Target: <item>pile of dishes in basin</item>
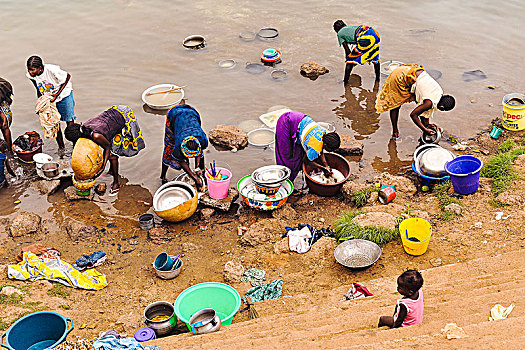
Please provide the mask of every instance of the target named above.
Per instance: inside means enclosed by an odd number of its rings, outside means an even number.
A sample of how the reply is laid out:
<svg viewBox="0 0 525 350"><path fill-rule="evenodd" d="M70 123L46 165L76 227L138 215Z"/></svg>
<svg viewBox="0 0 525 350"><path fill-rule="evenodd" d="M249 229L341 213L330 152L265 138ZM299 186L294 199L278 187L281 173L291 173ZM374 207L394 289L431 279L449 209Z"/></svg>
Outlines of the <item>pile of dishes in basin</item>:
<svg viewBox="0 0 525 350"><path fill-rule="evenodd" d="M416 149L414 153L414 160L412 164L412 169L417 175L422 185L429 186L448 180L450 178L445 169L445 164L453 159L457 156L450 151L443 148L436 144L424 144Z"/></svg>
<svg viewBox="0 0 525 350"><path fill-rule="evenodd" d="M251 175L248 175L239 180L237 187L244 201L248 206L262 210L273 210L283 206L293 191L293 184L289 179L291 172L289 168L279 165L271 165L269 166L264 166L255 170Z"/></svg>

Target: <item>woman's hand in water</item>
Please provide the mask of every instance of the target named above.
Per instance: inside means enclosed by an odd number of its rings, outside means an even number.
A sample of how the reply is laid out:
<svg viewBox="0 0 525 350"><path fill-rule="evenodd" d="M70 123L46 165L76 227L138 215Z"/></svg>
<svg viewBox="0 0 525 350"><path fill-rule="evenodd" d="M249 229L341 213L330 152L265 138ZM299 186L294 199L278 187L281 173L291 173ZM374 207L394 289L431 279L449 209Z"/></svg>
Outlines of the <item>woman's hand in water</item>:
<svg viewBox="0 0 525 350"><path fill-rule="evenodd" d="M328 166L324 167L322 167L322 169L325 175L328 176L332 176L333 174L333 173L332 169Z"/></svg>

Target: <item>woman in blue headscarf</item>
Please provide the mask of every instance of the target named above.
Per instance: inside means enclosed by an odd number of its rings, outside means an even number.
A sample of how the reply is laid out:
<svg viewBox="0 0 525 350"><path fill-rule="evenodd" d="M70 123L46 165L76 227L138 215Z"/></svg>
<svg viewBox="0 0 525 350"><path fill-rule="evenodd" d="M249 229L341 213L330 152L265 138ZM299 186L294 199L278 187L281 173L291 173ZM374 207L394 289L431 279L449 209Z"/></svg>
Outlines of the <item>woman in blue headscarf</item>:
<svg viewBox="0 0 525 350"><path fill-rule="evenodd" d="M162 160L161 179L163 183L167 182L166 175L169 166L170 167L180 171L181 167L196 183L198 191L203 191L203 186L202 179L205 164L203 152L208 146L208 140L206 135L201 126L201 121L199 113L191 106L185 104L181 104L170 109L167 115L166 120L163 157ZM195 173L190 169L189 162L189 158L195 158Z"/></svg>

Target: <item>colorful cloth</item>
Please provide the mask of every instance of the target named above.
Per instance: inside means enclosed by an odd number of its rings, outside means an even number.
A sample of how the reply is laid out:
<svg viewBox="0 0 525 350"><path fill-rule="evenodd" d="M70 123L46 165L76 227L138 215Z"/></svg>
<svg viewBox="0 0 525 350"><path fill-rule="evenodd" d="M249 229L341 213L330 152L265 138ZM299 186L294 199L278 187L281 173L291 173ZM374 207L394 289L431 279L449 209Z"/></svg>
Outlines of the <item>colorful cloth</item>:
<svg viewBox="0 0 525 350"><path fill-rule="evenodd" d="M241 282L250 282L253 287L258 286L263 284L265 280L265 276L266 272L263 270L258 269L254 268L250 268L244 272L242 278L241 277Z"/></svg>
<svg viewBox="0 0 525 350"><path fill-rule="evenodd" d="M3 113L7 120L8 126L9 127L11 126L12 122L12 112L10 106L7 102L8 101L2 101L0 104L0 112Z"/></svg>
<svg viewBox="0 0 525 350"><path fill-rule="evenodd" d="M76 261L73 265L74 268L81 271L85 269L92 268L102 265L102 264L107 258L107 257L106 253L100 250L89 255L87 254L82 255L80 258L76 259Z"/></svg>
<svg viewBox="0 0 525 350"><path fill-rule="evenodd" d="M35 107L35 113L38 115L45 138L50 139L56 139L58 130L59 130L61 116L54 102L51 102L52 96L50 95L42 95L37 101Z"/></svg>
<svg viewBox="0 0 525 350"><path fill-rule="evenodd" d="M61 253L57 249L45 247L44 245L37 243L22 248L22 249L19 253L16 258L17 262L23 261L23 256L24 252L30 252L42 258L52 259L56 259L60 258Z"/></svg>
<svg viewBox="0 0 525 350"><path fill-rule="evenodd" d="M121 156L131 157L139 153L143 149L145 148L145 143L135 115L130 107L126 105L115 105L109 108L119 111L124 119L125 122L124 127L121 132L115 135L111 140L112 144L111 152L116 155Z"/></svg>
<svg viewBox="0 0 525 350"><path fill-rule="evenodd" d="M291 111L283 114L277 121L275 139L275 152L276 164L288 167L291 171L289 179L293 182L302 167L304 155L305 151L298 140L299 130L298 132L300 121L308 115L297 111Z"/></svg>
<svg viewBox="0 0 525 350"><path fill-rule="evenodd" d="M366 26L360 26L355 32L355 47L351 51L346 58L346 62L353 64L358 64L362 65L368 62L373 63L378 63L379 61L380 38L377 32L373 28Z"/></svg>
<svg viewBox="0 0 525 350"><path fill-rule="evenodd" d="M353 45L357 44L356 39L356 30L362 25L350 25L342 28L337 32L337 36L339 45L340 46L344 43L342 42L347 42L348 44Z"/></svg>
<svg viewBox="0 0 525 350"><path fill-rule="evenodd" d="M373 294L369 292L367 288L366 287L362 285L357 283L353 283L349 290L345 293L343 297L340 301L352 300L357 299L373 296Z"/></svg>
<svg viewBox="0 0 525 350"><path fill-rule="evenodd" d="M4 185L3 184L5 180L5 164L7 157L5 153L0 152L0 187Z"/></svg>
<svg viewBox="0 0 525 350"><path fill-rule="evenodd" d="M208 147L208 140L206 135L201 126L201 121L199 113L192 107L188 105L178 105L170 109L166 117L164 147L162 163L170 167L179 170L181 169L180 163L188 160L183 153L181 147L183 142L187 137L191 136L195 138L199 141L201 152Z"/></svg>
<svg viewBox="0 0 525 350"><path fill-rule="evenodd" d="M411 92L412 85L416 82L417 77L415 72L425 69L421 66L416 64L406 64L400 66L393 70L387 78L378 95L376 100L375 107L377 113L382 113L399 107L403 104L415 101L415 96Z"/></svg>
<svg viewBox="0 0 525 350"><path fill-rule="evenodd" d="M430 118L433 116L433 112L437 109L437 105L443 95L443 91L440 85L425 71L423 71L417 77L416 82L412 86L411 91L415 96L416 105L420 105L427 99L432 102L432 107L420 114L421 117Z"/></svg>
<svg viewBox="0 0 525 350"><path fill-rule="evenodd" d="M200 143L197 138L196 138L192 136L187 136L182 142L181 147L181 151L183 155L187 158L193 158L198 156L202 153ZM192 150L187 147L187 143L190 141L195 141L197 144L197 148L196 150Z"/></svg>
<svg viewBox="0 0 525 350"><path fill-rule="evenodd" d="M118 350L139 349L143 349L142 345L136 340L132 337L124 338L117 338L112 335L108 335L110 336L105 336L96 340L93 344L93 348L96 350Z"/></svg>
<svg viewBox="0 0 525 350"><path fill-rule="evenodd" d="M320 155L322 151L323 147L323 135L327 133L327 130L312 120L309 116L304 117L299 124L299 134L301 144L306 153L307 156L310 161L317 159Z"/></svg>
<svg viewBox="0 0 525 350"><path fill-rule="evenodd" d="M400 309L400 304L403 304L407 310L407 314L401 326L403 327L420 324L423 320L424 303L424 299L422 289L420 289L418 299L414 300L405 298L398 300L396 304L396 311L394 315L394 324L397 319L399 315Z"/></svg>
<svg viewBox="0 0 525 350"><path fill-rule="evenodd" d="M23 261L15 265L8 265L8 278L24 281L28 280L33 281L44 279L60 283L69 287L78 288L89 290L100 290L107 286L106 276L93 269L88 270L82 273L72 267L70 264L59 259L51 259L41 258L30 252L23 252Z"/></svg>
<svg viewBox="0 0 525 350"><path fill-rule="evenodd" d="M277 299L281 297L282 293L282 289L283 279L277 279L269 283L258 286L253 287L247 290L244 298L249 297L255 302L267 300L272 299Z"/></svg>

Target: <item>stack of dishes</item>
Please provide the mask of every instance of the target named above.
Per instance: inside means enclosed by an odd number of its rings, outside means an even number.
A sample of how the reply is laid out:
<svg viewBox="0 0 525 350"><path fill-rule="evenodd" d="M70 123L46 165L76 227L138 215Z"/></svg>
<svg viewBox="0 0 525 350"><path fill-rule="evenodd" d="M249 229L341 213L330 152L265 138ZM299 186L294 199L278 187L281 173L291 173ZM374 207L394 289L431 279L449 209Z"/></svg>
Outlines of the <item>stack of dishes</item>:
<svg viewBox="0 0 525 350"><path fill-rule="evenodd" d="M433 185L449 179L449 177L445 169L445 164L455 158L455 154L435 144L424 144L416 149L414 153L414 160L412 164L412 169L419 177L423 185Z"/></svg>
<svg viewBox="0 0 525 350"><path fill-rule="evenodd" d="M261 55L261 61L266 64L275 64L280 62L281 60L281 52L276 49L272 48L267 48L269 49L264 50Z"/></svg>
<svg viewBox="0 0 525 350"><path fill-rule="evenodd" d="M285 166L277 165L271 165L258 168L253 172L251 176L253 181L255 185L256 190L261 194L268 195L275 195L279 190L283 182L285 182L289 177L291 173L291 170Z"/></svg>

